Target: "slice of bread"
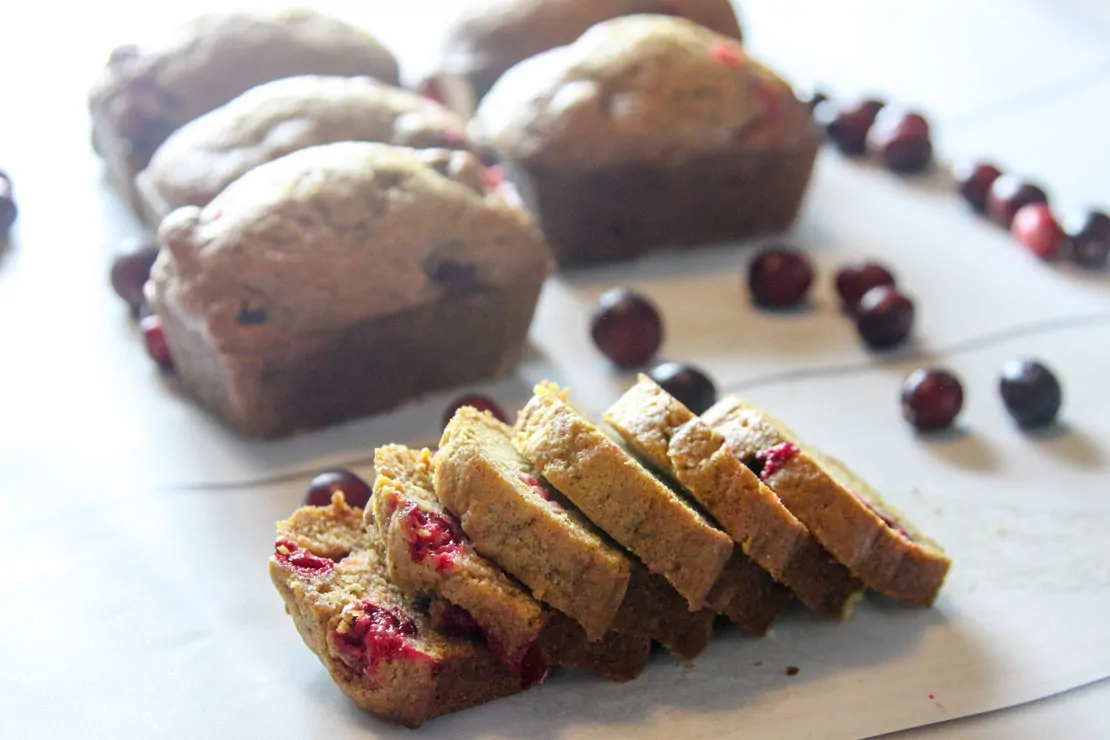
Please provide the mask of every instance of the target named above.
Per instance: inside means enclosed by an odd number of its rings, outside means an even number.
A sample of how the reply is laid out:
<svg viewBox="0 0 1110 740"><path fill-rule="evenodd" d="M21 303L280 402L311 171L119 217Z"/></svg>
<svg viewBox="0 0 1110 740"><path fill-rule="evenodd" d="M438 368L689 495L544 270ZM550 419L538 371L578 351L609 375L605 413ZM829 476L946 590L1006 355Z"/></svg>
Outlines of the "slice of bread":
<svg viewBox="0 0 1110 740"><path fill-rule="evenodd" d="M434 628L428 613L391 583L373 535L364 530L362 512L347 506L338 493L328 507L304 507L278 525L278 535L268 573L305 643L319 658L335 682L359 707L382 718L415 727L432 718L520 692L526 683L481 642L445 635Z"/></svg>
<svg viewBox="0 0 1110 740"><path fill-rule="evenodd" d="M905 517L883 501L878 493L841 463L805 445L781 422L732 395L719 401L701 417L705 422L724 438L738 460L753 468L786 506L832 554L870 588L892 598L916 605L932 605L952 563L942 549L911 525Z"/></svg>
<svg viewBox="0 0 1110 740"><path fill-rule="evenodd" d="M641 559L650 571L662 574L687 601L691 610L701 610L734 549L733 543L690 504L658 480L636 460L566 402L564 393L552 382L538 384L535 394L520 413L515 428L515 444L540 474L613 539Z"/></svg>
<svg viewBox="0 0 1110 740"><path fill-rule="evenodd" d="M846 616L863 587L844 566L824 550L808 530L758 477L734 456L722 436L648 377L640 375L637 383L604 413L604 420L615 429L639 458L682 486L742 548L746 555L789 589L809 608L839 617Z"/></svg>

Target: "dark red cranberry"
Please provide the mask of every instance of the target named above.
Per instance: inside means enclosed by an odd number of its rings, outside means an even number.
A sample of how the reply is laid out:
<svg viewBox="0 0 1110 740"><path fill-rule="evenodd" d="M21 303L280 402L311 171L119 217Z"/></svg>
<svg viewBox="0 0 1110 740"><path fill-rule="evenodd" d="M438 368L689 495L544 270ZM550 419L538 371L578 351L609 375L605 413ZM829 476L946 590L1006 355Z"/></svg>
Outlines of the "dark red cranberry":
<svg viewBox="0 0 1110 740"><path fill-rule="evenodd" d="M774 248L762 252L756 256L749 267L748 284L753 299L759 306L778 308L794 306L806 297L813 281L813 270L805 255L795 250L784 248Z"/></svg>
<svg viewBox="0 0 1110 740"><path fill-rule="evenodd" d="M897 345L907 338L913 326L915 311L914 303L895 287L880 285L867 291L858 304L856 314L856 325L861 338L869 347L876 349L888 348Z"/></svg>
<svg viewBox="0 0 1110 740"><path fill-rule="evenodd" d="M1000 394L1009 413L1020 426L1026 428L1042 427L1054 422L1062 403L1062 391L1060 383L1052 371L1043 364L1035 360L1022 358L1009 361L1002 368L1000 382Z"/></svg>
<svg viewBox="0 0 1110 740"><path fill-rule="evenodd" d="M1003 175L995 179L989 190L987 201L987 215L995 223L1005 228L1009 229L1015 215L1023 206L1033 203L1048 203L1048 197L1044 190L1038 186L1010 175Z"/></svg>
<svg viewBox="0 0 1110 740"><path fill-rule="evenodd" d="M615 288L604 293L599 299L592 312L590 327L592 339L600 351L618 367L629 368L643 365L655 356L663 340L663 324L660 314L646 297L627 289Z"/></svg>
<svg viewBox="0 0 1110 740"><path fill-rule="evenodd" d="M447 407L442 420L442 425L444 429L461 407L471 407L480 412L487 412L500 421L506 422L507 418L504 412L494 400L481 394L467 394L456 399Z"/></svg>
<svg viewBox="0 0 1110 740"><path fill-rule="evenodd" d="M547 677L549 669L547 661L538 642L532 642L519 662L519 666L522 688L527 688L542 682Z"/></svg>
<svg viewBox="0 0 1110 740"><path fill-rule="evenodd" d="M344 469L331 469L323 472L315 476L310 482L306 490L304 498L304 504L310 506L327 506L331 504L333 494L338 492L342 494L347 504L355 508L364 508L370 500L372 489L366 481L351 471Z"/></svg>
<svg viewBox="0 0 1110 740"><path fill-rule="evenodd" d="M140 321L140 328L142 332L144 342L148 355L162 368L168 370L173 368L173 361L165 335L161 317L156 314L149 314Z"/></svg>
<svg viewBox="0 0 1110 740"><path fill-rule="evenodd" d="M765 482L775 473L784 468L791 459L800 452L800 448L793 442L786 441L758 451L747 465Z"/></svg>
<svg viewBox="0 0 1110 740"><path fill-rule="evenodd" d="M0 238L6 237L18 215L18 208L15 202L11 179L5 171L0 170Z"/></svg>
<svg viewBox="0 0 1110 740"><path fill-rule="evenodd" d="M399 660L425 660L431 657L410 645L409 638L418 634L418 628L414 621L393 607L383 606L365 600L356 605L360 613L340 624L347 626L345 630L334 629L329 635L342 657L371 677L375 677L381 662Z"/></svg>
<svg viewBox="0 0 1110 740"><path fill-rule="evenodd" d="M894 286L896 281L892 273L884 266L875 262L865 261L847 265L838 270L835 277L835 283L836 289L841 299L843 310L853 315L864 294L872 288L883 285Z"/></svg>
<svg viewBox="0 0 1110 740"><path fill-rule="evenodd" d="M275 542L275 558L280 562L285 564L306 574L318 574L329 573L335 565L333 561L327 558L314 555L305 549L288 540L280 539Z"/></svg>
<svg viewBox="0 0 1110 740"><path fill-rule="evenodd" d="M144 242L130 244L127 249L116 257L111 267L110 278L113 289L128 305L136 316L144 303L144 286L149 278L152 266L158 255L159 249L157 245Z"/></svg>
<svg viewBox="0 0 1110 740"><path fill-rule="evenodd" d="M483 630L470 612L464 608L448 602L441 611L437 627L438 631L453 636L471 639L476 639L483 636Z"/></svg>
<svg viewBox="0 0 1110 740"><path fill-rule="evenodd" d="M867 147L873 152L879 155L890 170L901 173L915 173L925 169L932 163L932 149L929 124L922 115L887 106L879 113L869 131L867 139Z"/></svg>
<svg viewBox="0 0 1110 740"><path fill-rule="evenodd" d="M412 504L405 510L404 519L407 540L413 560L418 563L430 558L438 570L444 570L452 566L454 554L463 547L464 542L454 523L441 514L426 510Z"/></svg>
<svg viewBox="0 0 1110 740"><path fill-rule="evenodd" d="M1002 174L1001 170L994 165L986 162L965 161L956 165L953 171L959 193L974 211L981 214L986 212L989 193L993 184Z"/></svg>
<svg viewBox="0 0 1110 740"><path fill-rule="evenodd" d="M674 362L667 362L655 366L649 373L649 377L665 391L684 405L695 414L702 414L717 401L717 390L712 380L704 373L698 369L686 364Z"/></svg>
<svg viewBox="0 0 1110 740"><path fill-rule="evenodd" d="M901 399L904 418L917 429L921 431L931 431L950 427L962 408L963 402L963 390L960 381L950 372L940 369L918 369L908 376L902 386Z"/></svg>
<svg viewBox="0 0 1110 740"><path fill-rule="evenodd" d="M1031 203L1018 210L1011 223L1011 232L1018 241L1042 260L1051 260L1057 257L1066 237L1046 203Z"/></svg>
<svg viewBox="0 0 1110 740"><path fill-rule="evenodd" d="M877 116L884 105L882 101L871 99L844 106L838 106L829 100L821 103L814 108L814 116L824 128L829 139L842 153L849 155L860 155L866 151L867 135Z"/></svg>
<svg viewBox="0 0 1110 740"><path fill-rule="evenodd" d="M1072 226L1070 223L1068 242L1070 254L1075 263L1085 268L1096 269L1106 265L1110 254L1110 216L1102 212L1092 210L1085 215L1082 220Z"/></svg>

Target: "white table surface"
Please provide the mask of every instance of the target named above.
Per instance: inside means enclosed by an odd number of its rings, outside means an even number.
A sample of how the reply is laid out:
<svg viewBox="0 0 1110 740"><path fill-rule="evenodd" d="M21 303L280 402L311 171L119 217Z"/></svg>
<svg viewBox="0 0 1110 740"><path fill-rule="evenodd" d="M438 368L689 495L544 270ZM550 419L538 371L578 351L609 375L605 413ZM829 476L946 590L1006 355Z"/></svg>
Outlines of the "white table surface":
<svg viewBox="0 0 1110 740"><path fill-rule="evenodd" d="M261 574L272 523L295 506L305 475L323 463L363 461L374 441L430 442L446 394L370 422L276 445L246 445L207 420L152 371L106 278L111 253L137 225L100 182L100 164L89 151L83 92L111 45L139 37L144 29L214 4L204 1L172 9L127 0L81 7L25 6L0 25L0 163L14 178L22 215L0 263L0 532L19 569L0 605L0 737L52 737L65 728L87 737L253 736L252 726L274 737L312 737L311 712L344 703L294 635ZM827 281L818 287L815 309L802 317L762 316L745 305L737 288L745 252L725 247L685 261L666 254L632 266L594 270L551 282L536 320L533 354L517 376L486 387L509 406L525 398L529 382L548 374L573 385L580 402L596 412L628 381L608 374L578 327L594 295L617 281L644 289L664 306L669 331L665 354L701 362L726 387L742 389L875 479L928 530L943 532L957 566L934 616L904 616L868 608L856 620L897 635L935 618L962 625L971 604L993 609L1011 593L1016 610L1043 591L1045 602L991 634L989 622L967 649L981 654L983 676L969 675L927 714L874 707L876 721L855 723L857 734L877 734L882 722L945 722L898 737L1106 737L1110 732L1110 689L1104 617L1110 610L1109 561L1099 541L1110 518L1110 409L1105 380L1110 369L1110 276L1041 265L1016 251L1005 236L965 214L938 177L913 184L827 154L793 239L811 249L823 274L848 256L883 254L921 301L915 354L873 363L833 311ZM921 107L931 115L942 156L987 155L1046 184L1062 206L1110 205L1110 6L1098 0L943 0L914 5L873 0L749 0L742 5L750 47L798 82L814 81L838 93L875 92ZM1006 423L992 389L999 362L1019 353L1038 353L1061 371L1067 387L1066 426L1045 438L1025 438ZM960 434L938 442L916 440L899 424L894 397L901 375L930 356L958 369L970 392ZM317 4L373 25L415 70L422 68L449 2L334 2ZM775 656L800 648L804 678L822 662L823 627L794 618L756 649ZM761 706L772 717L799 694L870 675L862 664L776 689ZM224 707L199 704L207 674L237 689L242 711L272 714L273 722L238 725ZM264 666L288 673L288 653L310 690L294 685L279 708L256 675ZM817 716L749 725L787 736L834 737ZM926 643L888 657L926 678L936 626L920 626ZM968 719L949 718L1016 701L1025 704ZM625 690L649 692L663 668ZM720 652L705 658L694 671L715 671ZM1011 665L1012 683L991 672ZM675 709L675 728L694 721ZM995 559L1029 558L999 569ZM204 551L176 558L192 542ZM852 417L850 430L831 419Z"/></svg>

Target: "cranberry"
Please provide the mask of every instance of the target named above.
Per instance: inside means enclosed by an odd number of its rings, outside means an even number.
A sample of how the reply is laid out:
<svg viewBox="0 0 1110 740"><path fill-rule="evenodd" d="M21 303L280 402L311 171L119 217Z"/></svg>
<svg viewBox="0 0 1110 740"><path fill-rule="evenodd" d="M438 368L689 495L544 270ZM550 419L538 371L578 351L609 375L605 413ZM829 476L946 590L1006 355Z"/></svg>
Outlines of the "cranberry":
<svg viewBox="0 0 1110 740"><path fill-rule="evenodd" d="M330 559L314 555L305 549L288 540L280 539L275 542L275 557L278 561L291 567L305 574L317 574L330 573L335 563Z"/></svg>
<svg viewBox="0 0 1110 740"><path fill-rule="evenodd" d="M527 688L541 682L547 677L549 669L547 661L538 642L532 642L519 661L519 668L522 688Z"/></svg>
<svg viewBox="0 0 1110 740"><path fill-rule="evenodd" d="M370 485L358 475L346 469L332 469L320 473L311 480L306 490L303 503L308 506L327 506L331 504L333 494L338 492L342 494L347 504L355 508L365 508L370 499L372 492Z"/></svg>
<svg viewBox="0 0 1110 740"><path fill-rule="evenodd" d="M140 325L144 342L148 355L162 368L168 370L173 368L173 360L166 340L161 317L156 314L151 314L146 316L141 320Z"/></svg>
<svg viewBox="0 0 1110 740"><path fill-rule="evenodd" d="M766 481L775 473L782 469L801 450L796 444L787 441L759 451L754 456L748 465L762 480Z"/></svg>
<svg viewBox="0 0 1110 740"><path fill-rule="evenodd" d="M447 97L443 89L443 85L439 79L435 77L427 77L419 82L416 89L418 94L441 105L446 106L447 102Z"/></svg>
<svg viewBox="0 0 1110 740"><path fill-rule="evenodd" d="M780 308L796 305L806 297L813 280L813 271L808 260L802 253L786 248L774 248L762 252L756 256L749 267L748 284L752 297L759 306Z"/></svg>
<svg viewBox="0 0 1110 740"><path fill-rule="evenodd" d="M530 487L536 495L558 508L562 507L553 490L535 477L522 471L518 476L520 480Z"/></svg>
<svg viewBox="0 0 1110 740"><path fill-rule="evenodd" d="M987 201L987 215L992 221L1005 228L1009 229L1017 211L1024 206L1033 203L1048 203L1047 194L1037 185L1023 181L1011 175L1003 175L994 180L989 191Z"/></svg>
<svg viewBox="0 0 1110 740"><path fill-rule="evenodd" d="M5 171L0 170L0 238L6 237L18 214L18 209L14 199L14 194L10 177Z"/></svg>
<svg viewBox="0 0 1110 740"><path fill-rule="evenodd" d="M814 114L819 123L823 125L829 139L843 154L858 155L865 153L868 133L884 103L878 100L871 99L855 103L849 106L841 107L829 101L822 102L815 107Z"/></svg>
<svg viewBox="0 0 1110 740"><path fill-rule="evenodd" d="M618 367L627 368L643 365L655 355L663 341L663 326L661 317L651 302L643 296L627 289L615 288L604 293L595 305L591 318L591 336L598 349Z"/></svg>
<svg viewBox="0 0 1110 740"><path fill-rule="evenodd" d="M888 168L898 173L913 173L923 171L932 161L932 149L929 124L923 116L917 113L907 113L887 105L878 115L868 133L867 142L868 148L880 155Z"/></svg>
<svg viewBox="0 0 1110 740"><path fill-rule="evenodd" d="M717 391L713 382L705 373L689 365L675 362L667 362L655 366L649 373L650 378L664 390L694 413L701 415L717 401Z"/></svg>
<svg viewBox="0 0 1110 740"><path fill-rule="evenodd" d="M1047 425L1054 421L1059 411L1062 401L1062 390L1058 380L1052 371L1040 362L1029 359L1016 359L1008 362L1002 368L1000 382L1000 392L1007 410L1019 425L1026 428L1033 428Z"/></svg>
<svg viewBox="0 0 1110 740"><path fill-rule="evenodd" d="M861 338L868 346L875 349L888 348L901 343L909 334L914 321L915 309L913 302L895 287L881 285L868 290L859 302L856 313L856 325Z"/></svg>
<svg viewBox="0 0 1110 740"><path fill-rule="evenodd" d="M1106 265L1110 251L1110 216L1100 211L1089 211L1083 220L1070 229L1068 242L1072 259L1079 265L1086 268L1099 268Z"/></svg>
<svg viewBox="0 0 1110 740"><path fill-rule="evenodd" d="M966 161L955 165L953 172L957 185L958 191L974 211L981 214L986 212L988 197L992 185L1002 174L1001 170L994 165L986 162L978 162Z"/></svg>
<svg viewBox="0 0 1110 740"><path fill-rule="evenodd" d="M921 431L939 430L951 426L963 406L963 390L960 381L950 372L940 369L918 369L908 376L902 386L901 399L904 418L917 429Z"/></svg>
<svg viewBox="0 0 1110 740"><path fill-rule="evenodd" d="M1057 256L1064 242L1065 236L1046 203L1032 203L1019 208L1011 223L1011 232L1018 241L1036 255L1043 260L1051 260Z"/></svg>
<svg viewBox="0 0 1110 740"><path fill-rule="evenodd" d="M463 540L454 523L441 514L423 509L411 503L405 510L403 520L411 555L414 561L419 563L431 558L437 570L445 570L453 564L453 555L463 547Z"/></svg>
<svg viewBox="0 0 1110 740"><path fill-rule="evenodd" d="M448 601L439 616L439 621L436 627L439 631L452 636L473 639L477 639L483 635L483 629L468 610Z"/></svg>
<svg viewBox="0 0 1110 740"><path fill-rule="evenodd" d="M737 42L730 40L720 40L711 48L711 54L715 61L723 65L733 67L741 67L744 63L745 57Z"/></svg>
<svg viewBox="0 0 1110 740"><path fill-rule="evenodd" d="M144 286L149 278L151 270L159 251L157 244L137 242L129 245L127 249L116 257L112 265L110 275L111 284L116 293L128 304L134 315L138 314L144 302Z"/></svg>
<svg viewBox="0 0 1110 740"><path fill-rule="evenodd" d="M429 659L429 657L409 644L409 638L418 635L418 628L413 620L403 615L395 607L381 606L365 600L357 604L358 614L339 623L347 629L335 629L329 635L342 657L360 668L367 676L374 677L381 662L403 659Z"/></svg>
<svg viewBox="0 0 1110 740"><path fill-rule="evenodd" d="M448 406L442 420L442 425L444 429L461 407L471 407L480 412L487 412L502 422L506 422L507 418L504 412L496 402L488 397L480 394L467 394L458 398Z"/></svg>
<svg viewBox="0 0 1110 740"><path fill-rule="evenodd" d="M853 315L864 294L874 287L883 285L894 286L896 281L892 273L884 266L875 262L865 261L847 265L838 270L835 277L835 285L842 302L842 309Z"/></svg>

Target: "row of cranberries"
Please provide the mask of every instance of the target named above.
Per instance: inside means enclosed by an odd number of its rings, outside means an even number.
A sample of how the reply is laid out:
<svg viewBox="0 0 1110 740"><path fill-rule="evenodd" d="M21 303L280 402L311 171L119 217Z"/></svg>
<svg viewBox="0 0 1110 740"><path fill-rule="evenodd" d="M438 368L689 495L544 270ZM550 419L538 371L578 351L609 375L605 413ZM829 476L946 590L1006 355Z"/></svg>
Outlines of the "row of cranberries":
<svg viewBox="0 0 1110 740"><path fill-rule="evenodd" d="M1046 191L1035 183L1005 173L992 162L968 161L957 164L953 169L958 191L972 210L1011 232L1016 240L1041 259L1052 260L1066 253L1077 265L1092 269L1105 266L1110 256L1110 216L1095 209L1072 217L1064 229L1051 209ZM929 169L934 162L929 123L922 115L876 99L835 103L821 93L815 93L811 99L814 117L823 127L831 144L849 157L871 153L880 158L889 169L902 173L917 173Z"/></svg>

